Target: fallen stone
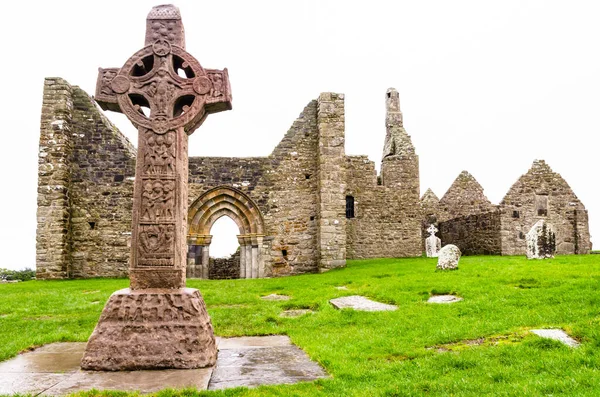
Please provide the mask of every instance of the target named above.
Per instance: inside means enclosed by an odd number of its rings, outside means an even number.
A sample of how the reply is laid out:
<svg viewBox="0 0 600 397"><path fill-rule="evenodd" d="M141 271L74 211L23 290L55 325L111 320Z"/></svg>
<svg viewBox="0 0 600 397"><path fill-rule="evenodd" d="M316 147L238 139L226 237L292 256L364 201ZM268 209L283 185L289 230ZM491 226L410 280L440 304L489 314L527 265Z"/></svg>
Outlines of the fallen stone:
<svg viewBox="0 0 600 397"><path fill-rule="evenodd" d="M299 317L305 315L305 314L314 313L312 310L306 309L292 309L294 310L289 310L283 311L280 315L280 317Z"/></svg>
<svg viewBox="0 0 600 397"><path fill-rule="evenodd" d="M332 299L331 298L330 303L337 309L342 309L349 308L360 311L392 311L397 310L397 306L382 303L371 300L363 296L356 296L349 296Z"/></svg>
<svg viewBox="0 0 600 397"><path fill-rule="evenodd" d="M547 338L559 341L571 347L575 348L579 346L579 342L569 336L567 333L560 329L534 329L536 330L531 330L531 332L543 338Z"/></svg>
<svg viewBox="0 0 600 397"><path fill-rule="evenodd" d="M335 289L340 290L348 290L348 287L344 286L336 286Z"/></svg>
<svg viewBox="0 0 600 397"><path fill-rule="evenodd" d="M285 295L271 294L270 295L262 296L261 299L269 301L286 301L290 299L290 297Z"/></svg>
<svg viewBox="0 0 600 397"><path fill-rule="evenodd" d="M453 270L458 269L458 263L461 256L461 251L456 245L448 244L442 248L439 252L437 267L438 270Z"/></svg>
<svg viewBox="0 0 600 397"><path fill-rule="evenodd" d="M452 303L460 301L464 300L463 299L463 298L452 295L434 295L429 298L427 302L429 303L444 304Z"/></svg>

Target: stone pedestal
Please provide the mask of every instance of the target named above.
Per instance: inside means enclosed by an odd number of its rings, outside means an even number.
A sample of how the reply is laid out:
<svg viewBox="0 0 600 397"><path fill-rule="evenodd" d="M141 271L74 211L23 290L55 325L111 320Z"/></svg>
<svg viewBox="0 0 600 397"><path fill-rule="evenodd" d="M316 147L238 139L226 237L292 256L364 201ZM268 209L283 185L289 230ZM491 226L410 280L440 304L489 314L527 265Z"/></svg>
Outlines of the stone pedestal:
<svg viewBox="0 0 600 397"><path fill-rule="evenodd" d="M215 365L217 355L217 350L212 325L200 292L195 288L169 289L120 290L112 294L88 343L86 351L81 363L82 369L114 371L171 368L190 369Z"/></svg>

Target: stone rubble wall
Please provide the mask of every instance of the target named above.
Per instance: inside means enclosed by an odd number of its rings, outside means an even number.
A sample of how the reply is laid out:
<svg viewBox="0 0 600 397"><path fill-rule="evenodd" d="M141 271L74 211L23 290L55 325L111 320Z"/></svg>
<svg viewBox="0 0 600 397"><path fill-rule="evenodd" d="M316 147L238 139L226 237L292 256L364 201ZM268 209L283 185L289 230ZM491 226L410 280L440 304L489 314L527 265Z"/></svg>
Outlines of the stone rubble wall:
<svg viewBox="0 0 600 397"><path fill-rule="evenodd" d="M210 258L209 263L209 279L238 279L240 276L240 252L238 249L234 254L228 257L220 258Z"/></svg>
<svg viewBox="0 0 600 397"><path fill-rule="evenodd" d="M463 255L500 255L502 247L500 231L501 229L501 218L499 209L491 212L471 215L455 218L451 220L439 223L439 235L442 241L442 245L452 244L457 246L461 251Z"/></svg>
<svg viewBox="0 0 600 397"><path fill-rule="evenodd" d="M112 276L117 277L127 277L128 273L130 251L133 186L136 152L135 148L99 110L93 99L77 86L73 88L73 129L72 176L70 212L72 237L71 258L71 277L80 278Z"/></svg>

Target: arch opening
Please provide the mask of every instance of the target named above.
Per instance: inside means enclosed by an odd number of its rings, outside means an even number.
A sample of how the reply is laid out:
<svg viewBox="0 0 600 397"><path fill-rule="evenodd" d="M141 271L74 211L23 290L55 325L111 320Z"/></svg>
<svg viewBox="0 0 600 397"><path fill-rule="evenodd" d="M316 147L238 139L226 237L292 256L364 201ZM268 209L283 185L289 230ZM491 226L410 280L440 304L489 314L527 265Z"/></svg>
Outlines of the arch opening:
<svg viewBox="0 0 600 397"><path fill-rule="evenodd" d="M188 277L211 278L255 278L264 277L264 263L262 247L265 229L263 217L258 207L251 198L237 189L226 186L222 186L210 190L201 195L190 207L188 213ZM230 237L237 229L237 252L231 257L232 261L226 262L220 260L219 256L235 245ZM226 242L217 237L217 231L220 235L222 228L226 229ZM215 272L217 268L228 268L230 272ZM211 275L211 263L213 271Z"/></svg>

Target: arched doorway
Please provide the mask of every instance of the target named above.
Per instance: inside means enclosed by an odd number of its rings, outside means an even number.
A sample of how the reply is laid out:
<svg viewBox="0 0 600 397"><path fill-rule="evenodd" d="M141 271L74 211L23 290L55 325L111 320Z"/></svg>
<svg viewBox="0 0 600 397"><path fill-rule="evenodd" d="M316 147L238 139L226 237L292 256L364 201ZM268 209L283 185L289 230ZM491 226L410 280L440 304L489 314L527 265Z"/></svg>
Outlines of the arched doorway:
<svg viewBox="0 0 600 397"><path fill-rule="evenodd" d="M209 250L212 239L210 231L214 223L223 216L227 216L235 222L239 229L238 241L240 246L240 265L239 278L257 278L265 276L265 270L262 246L265 235L264 222L262 215L257 205L244 193L234 188L226 186L221 186L212 189L201 195L190 207L188 211L188 277L208 278L209 264Z"/></svg>

